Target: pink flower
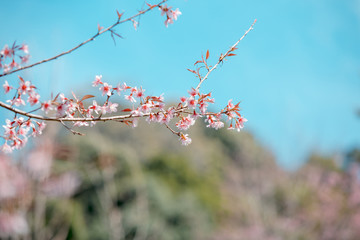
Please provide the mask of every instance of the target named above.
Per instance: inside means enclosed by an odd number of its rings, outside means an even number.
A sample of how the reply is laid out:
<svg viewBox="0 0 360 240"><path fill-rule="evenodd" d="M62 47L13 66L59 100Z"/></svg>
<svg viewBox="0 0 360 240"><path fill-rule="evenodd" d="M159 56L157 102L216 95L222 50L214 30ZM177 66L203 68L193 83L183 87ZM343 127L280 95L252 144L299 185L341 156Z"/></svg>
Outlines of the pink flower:
<svg viewBox="0 0 360 240"><path fill-rule="evenodd" d="M188 92L192 97L196 97L194 96L198 95L199 91L193 88L189 91Z"/></svg>
<svg viewBox="0 0 360 240"><path fill-rule="evenodd" d="M156 115L151 113L146 119L147 122L150 123L156 121Z"/></svg>
<svg viewBox="0 0 360 240"><path fill-rule="evenodd" d="M97 112L101 110L101 108L94 99L93 102L93 103L90 107L89 105L90 115L94 110L96 113L97 114L99 113Z"/></svg>
<svg viewBox="0 0 360 240"><path fill-rule="evenodd" d="M144 91L141 87L139 90L135 88L137 90L134 92L136 97L140 98L144 96L144 94L143 94L145 90Z"/></svg>
<svg viewBox="0 0 360 240"><path fill-rule="evenodd" d="M128 95L125 95L125 99L129 101L134 103L135 101L136 103L136 99L132 96L132 94Z"/></svg>
<svg viewBox="0 0 360 240"><path fill-rule="evenodd" d="M228 102L227 106L228 110L229 110L235 107L233 103L232 104L232 100L231 98Z"/></svg>
<svg viewBox="0 0 360 240"><path fill-rule="evenodd" d="M28 62L28 61L30 57L30 55L26 55L21 57L20 55L21 61L22 64Z"/></svg>
<svg viewBox="0 0 360 240"><path fill-rule="evenodd" d="M164 23L167 28L168 26L168 25L173 23L173 20L171 18L167 18Z"/></svg>
<svg viewBox="0 0 360 240"><path fill-rule="evenodd" d="M46 114L51 110L53 110L51 101L49 100L43 103L42 104L42 108L41 106L42 112L43 110Z"/></svg>
<svg viewBox="0 0 360 240"><path fill-rule="evenodd" d="M20 135L24 136L28 133L29 129L29 128L21 126L21 127L18 128L17 134Z"/></svg>
<svg viewBox="0 0 360 240"><path fill-rule="evenodd" d="M120 83L118 83L117 87L114 88L115 92L116 90L119 96L121 95L121 91L125 90L122 88Z"/></svg>
<svg viewBox="0 0 360 240"><path fill-rule="evenodd" d="M193 98L195 97L189 97L187 103L189 108L194 108L192 109L196 108L197 102L198 101Z"/></svg>
<svg viewBox="0 0 360 240"><path fill-rule="evenodd" d="M207 110L208 104L204 102L201 103L199 108L201 113L204 114L205 114Z"/></svg>
<svg viewBox="0 0 360 240"><path fill-rule="evenodd" d="M75 127L89 126L89 123L85 121L77 121L72 125Z"/></svg>
<svg viewBox="0 0 360 240"><path fill-rule="evenodd" d="M68 110L68 105L64 103L63 104L59 104L56 109L57 113L58 118L59 117L63 117L66 113Z"/></svg>
<svg viewBox="0 0 360 240"><path fill-rule="evenodd" d="M5 45L3 50L0 52L5 58L7 57L11 57L14 53L14 51L7 46L9 45Z"/></svg>
<svg viewBox="0 0 360 240"><path fill-rule="evenodd" d="M189 145L192 141L190 137L188 137L188 134L186 134L180 133L180 137L179 140L181 141L182 145L186 145L185 146Z"/></svg>
<svg viewBox="0 0 360 240"><path fill-rule="evenodd" d="M19 49L23 51L24 53L28 54L29 53L28 46L27 44L23 44Z"/></svg>
<svg viewBox="0 0 360 240"><path fill-rule="evenodd" d="M132 19L131 20L133 24L134 29L137 30L138 22Z"/></svg>
<svg viewBox="0 0 360 240"><path fill-rule="evenodd" d="M39 103L39 101L40 95L36 93L32 94L30 94L28 98L28 101L30 104L32 106L38 103Z"/></svg>
<svg viewBox="0 0 360 240"><path fill-rule="evenodd" d="M127 90L132 88L129 86L124 82L122 85L121 89L123 90Z"/></svg>
<svg viewBox="0 0 360 240"><path fill-rule="evenodd" d="M19 67L19 64L15 62L15 59L13 59L9 66L11 69Z"/></svg>
<svg viewBox="0 0 360 240"><path fill-rule="evenodd" d="M12 89L14 88L10 86L6 80L4 84L3 85L3 86L5 93L7 93Z"/></svg>
<svg viewBox="0 0 360 240"><path fill-rule="evenodd" d="M62 92L59 96L61 100L62 103L64 103L68 100L70 99L66 98L64 94Z"/></svg>
<svg viewBox="0 0 360 240"><path fill-rule="evenodd" d="M194 110L192 115L190 116L195 120L196 120L200 117L203 117L201 115Z"/></svg>
<svg viewBox="0 0 360 240"><path fill-rule="evenodd" d="M191 127L190 126L194 125L195 121L190 115L189 116L181 118L179 122L176 123L176 126L181 130L186 130Z"/></svg>
<svg viewBox="0 0 360 240"><path fill-rule="evenodd" d="M46 126L45 122L36 122L38 125L37 134L40 135L41 135L43 130L44 130Z"/></svg>
<svg viewBox="0 0 360 240"><path fill-rule="evenodd" d="M118 112L117 111L118 104L116 103L114 103L108 102L108 113Z"/></svg>
<svg viewBox="0 0 360 240"><path fill-rule="evenodd" d="M171 8L170 6L168 9L167 4L163 5L165 6L160 6L159 8L161 12L161 16L165 15L163 14L168 14L168 12Z"/></svg>
<svg viewBox="0 0 360 240"><path fill-rule="evenodd" d="M23 105L25 105L25 101L22 99L21 99L20 95L16 98L11 100L7 100L7 102L8 102L12 105L18 106Z"/></svg>
<svg viewBox="0 0 360 240"><path fill-rule="evenodd" d="M138 126L138 118L134 118L131 123L132 123L132 127L134 128Z"/></svg>
<svg viewBox="0 0 360 240"><path fill-rule="evenodd" d="M106 106L102 106L100 107L101 109L101 114L106 114L108 111L108 107Z"/></svg>
<svg viewBox="0 0 360 240"><path fill-rule="evenodd" d="M98 89L102 91L102 95L106 95L105 94L108 96L111 96L112 92L111 94L112 87L111 85L107 85L109 84L105 82L104 84L103 82L103 86L102 86Z"/></svg>
<svg viewBox="0 0 360 240"><path fill-rule="evenodd" d="M140 109L141 112L145 114L152 112L151 111L151 109L152 105L148 103L147 104L143 104Z"/></svg>
<svg viewBox="0 0 360 240"><path fill-rule="evenodd" d="M131 111L131 115L135 117L136 116L143 116L143 114L140 110L139 112L139 109L135 109Z"/></svg>
<svg viewBox="0 0 360 240"><path fill-rule="evenodd" d="M177 20L177 17L182 14L179 10L178 8L174 11L172 11L172 18L175 20Z"/></svg>
<svg viewBox="0 0 360 240"><path fill-rule="evenodd" d="M96 75L95 80L94 82L93 80L93 85L91 86L95 87L99 85L99 84L103 84L104 83L100 80L102 79L102 75Z"/></svg>
<svg viewBox="0 0 360 240"><path fill-rule="evenodd" d="M19 90L21 94L25 94L30 91L32 90L31 87L31 83L28 81L20 81L20 82L19 86L20 84Z"/></svg>
<svg viewBox="0 0 360 240"><path fill-rule="evenodd" d="M7 144L7 141L5 141L4 145L2 147L2 152L6 153L4 154L11 153L13 151L12 147Z"/></svg>
<svg viewBox="0 0 360 240"><path fill-rule="evenodd" d="M244 126L244 123L248 121L248 120L242 117L241 117L237 119L235 124L235 128L236 128L239 133L240 131Z"/></svg>

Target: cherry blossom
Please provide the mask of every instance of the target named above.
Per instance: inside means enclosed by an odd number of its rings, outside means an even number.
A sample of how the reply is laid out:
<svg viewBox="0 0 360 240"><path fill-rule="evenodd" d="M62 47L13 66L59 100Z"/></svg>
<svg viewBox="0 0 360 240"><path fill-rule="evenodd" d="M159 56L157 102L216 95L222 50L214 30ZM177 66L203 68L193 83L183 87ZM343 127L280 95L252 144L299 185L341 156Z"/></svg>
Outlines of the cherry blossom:
<svg viewBox="0 0 360 240"><path fill-rule="evenodd" d="M54 109L53 108L52 105L51 100L47 100L49 101L46 101L42 103L42 108L41 106L42 112L43 110L46 114L50 111Z"/></svg>
<svg viewBox="0 0 360 240"><path fill-rule="evenodd" d="M103 86L100 87L99 90L102 91L102 95L103 95L107 94L105 95L110 96L112 95L111 90L112 90L112 86L105 82L104 84L103 82Z"/></svg>
<svg viewBox="0 0 360 240"><path fill-rule="evenodd" d="M40 95L36 93L31 93L33 94L29 94L28 101L30 104L32 106L38 103L39 103Z"/></svg>
<svg viewBox="0 0 360 240"><path fill-rule="evenodd" d="M91 85L98 88L103 96L106 95L103 104L98 104L96 100L92 100L92 105L86 100L97 96L88 94L80 98L73 92L71 98L61 93L45 101L40 100L40 96L36 91L35 85L19 76L19 87L10 86L8 82L4 81L3 88L6 94L12 90L16 90L13 98L6 100L10 106L0 102L1 106L21 115L28 117L26 121L21 118L14 117L14 121L8 120L4 126L4 133L1 137L5 140L1 148L3 152L9 152L25 145L29 137L41 134L48 120L60 122L74 134L83 135L75 131L72 127L82 127L93 126L98 121L117 121L133 127L137 127L139 118L144 117L146 121L165 125L170 131L180 137L181 144L186 145L191 144L191 138L186 134L173 130L169 125L173 120L180 131L187 131L198 119L205 118L208 127L217 129L224 127L224 118L229 124L228 129L241 130L247 120L240 113L239 103L233 104L231 99L221 111L213 113L208 111L215 102L210 93L205 94L200 92L200 86L207 77L226 57L233 56L233 52L241 39L225 53L221 55L217 63L211 67L207 62L209 55L208 50L205 57L195 63L196 66L202 65L196 71L187 69L196 75L200 81L197 87L192 87L188 92L188 96L181 97L177 105L167 107L164 98L164 94L157 96L146 95L143 87L129 86L124 82L116 84L114 88L107 82L103 81L103 75L96 75ZM19 57L23 61L28 59L30 55L19 55L23 53L28 54L28 46L24 44L20 46L15 44L10 48L6 45L1 52L2 56L0 65L4 72L19 67L19 63L15 61L15 57ZM166 5L154 5L146 4L151 8L158 7L161 11L161 15L166 15L165 25L172 23L182 14L178 9L174 10ZM120 23L121 14L118 13L118 22L114 25L101 31L89 40L92 40L103 33L109 31L114 34L112 27ZM124 91L125 107L115 101L114 91L120 96ZM34 110L27 112L12 107L26 106L25 98L30 106L34 106ZM41 109L47 116L35 115L31 113ZM202 68L207 72L205 76L198 70ZM137 23L134 18L129 18L133 23L137 28ZM119 115L108 115L116 112L124 113ZM70 52L81 46L81 44L70 50ZM55 57L45 60L49 61L57 58ZM244 36L252 29L252 25ZM42 121L34 119L42 119Z"/></svg>
<svg viewBox="0 0 360 240"><path fill-rule="evenodd" d="M7 46L9 45L5 45L3 49L0 53L2 55L6 58L7 57L11 58L14 53L14 51Z"/></svg>
<svg viewBox="0 0 360 240"><path fill-rule="evenodd" d="M24 44L18 49L21 50L25 53L28 54L29 52L28 45L27 44Z"/></svg>
<svg viewBox="0 0 360 240"><path fill-rule="evenodd" d="M188 138L188 134L186 134L180 133L180 140L182 144L183 145L187 146L188 145L192 142L192 140L189 136Z"/></svg>
<svg viewBox="0 0 360 240"><path fill-rule="evenodd" d="M97 104L96 100L93 100L93 104L89 106L90 114L94 111L97 115L98 113L101 109L101 107Z"/></svg>
<svg viewBox="0 0 360 240"><path fill-rule="evenodd" d="M14 88L10 86L6 80L4 84L3 85L3 86L5 93L7 93L12 89Z"/></svg>
<svg viewBox="0 0 360 240"><path fill-rule="evenodd" d="M96 87L100 84L103 84L102 80L101 82L102 76L103 75L99 75L95 76L95 81L93 81L93 85L91 86Z"/></svg>

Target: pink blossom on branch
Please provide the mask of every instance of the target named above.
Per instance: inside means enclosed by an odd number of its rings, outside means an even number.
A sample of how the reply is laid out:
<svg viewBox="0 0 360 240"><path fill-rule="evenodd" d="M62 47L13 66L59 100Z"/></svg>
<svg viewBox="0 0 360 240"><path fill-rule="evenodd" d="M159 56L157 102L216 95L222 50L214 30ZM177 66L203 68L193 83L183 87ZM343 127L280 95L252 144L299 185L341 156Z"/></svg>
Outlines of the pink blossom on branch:
<svg viewBox="0 0 360 240"><path fill-rule="evenodd" d="M36 91L36 87L29 81L25 81L19 75L20 81L15 95L12 99L6 100L11 104L10 106L0 102L0 106L21 115L28 117L27 122L15 117L14 121L8 120L4 128L6 133L2 137L6 141L2 147L2 152L8 152L22 147L26 143L29 136L35 136L41 134L45 126L45 121L55 121L60 122L69 130L74 134L81 134L72 129L75 127L83 127L92 126L98 121L109 121L113 120L127 124L128 126L137 127L139 117L145 117L148 122L156 122L164 125L173 133L178 136L183 145L187 145L191 143L191 138L186 134L174 131L169 125L176 118L176 126L179 130L186 131L199 119L204 117L208 127L218 129L224 127L224 118L231 122L229 129L236 129L240 131L247 120L240 115L239 103L235 105L230 100L225 108L217 113L208 112L209 105L215 102L210 93L206 94L200 93L199 89L201 84L206 80L211 72L223 61L225 57L234 56L233 51L236 50L236 46L247 33L253 28L254 22L249 29L225 54L221 54L218 61L215 65L211 66L207 64L209 53L207 50L206 57L194 64L203 64L197 71L188 69L198 77L200 81L196 88L192 88L188 92L190 96L181 98L177 106L173 106L166 109L163 95L157 96L145 95L145 90L141 87L133 87L129 86L125 83L119 84L114 88L106 82L102 81L102 75L97 75L92 83L92 87L98 87L102 94L107 96L102 105L98 105L94 99L92 105L89 105L86 100L95 96L88 94L79 99L73 92L73 97L67 97L63 94L59 94L55 97L46 101L40 101L40 96ZM174 12L170 7L159 5L150 5L150 9L158 6L161 11L162 15L166 15L166 25L173 22L181 13L177 8ZM114 98L113 94L116 90L119 96L124 91L124 97L130 104L131 108L121 108L119 109L123 114L112 116L104 116L110 114L117 112L120 105L109 100ZM26 105L21 95L27 95L28 99L28 103L32 106L38 105L40 107L27 113L12 106ZM44 116L36 115L31 113L40 109L51 116ZM6 93L14 89L6 81L3 86ZM17 46L13 48L27 53L27 46L23 45L22 47ZM199 71L201 67L208 71L204 76ZM99 31L97 36L111 29L111 27ZM9 47L2 51L9 55ZM51 58L43 62L49 61L56 58ZM137 22L133 19L129 18L130 21ZM77 49L80 45L70 51Z"/></svg>
<svg viewBox="0 0 360 240"><path fill-rule="evenodd" d="M3 85L3 86L5 93L7 93L12 89L14 88L10 86L6 80L4 84Z"/></svg>

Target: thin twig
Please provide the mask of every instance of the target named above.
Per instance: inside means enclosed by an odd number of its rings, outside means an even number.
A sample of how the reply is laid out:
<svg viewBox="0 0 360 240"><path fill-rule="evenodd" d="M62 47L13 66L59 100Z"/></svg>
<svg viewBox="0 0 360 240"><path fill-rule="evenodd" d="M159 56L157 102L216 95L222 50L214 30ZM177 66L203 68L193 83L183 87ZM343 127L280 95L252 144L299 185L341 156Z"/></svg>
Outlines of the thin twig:
<svg viewBox="0 0 360 240"><path fill-rule="evenodd" d="M83 136L85 135L81 133L74 130L69 127L61 120L60 121L61 123L64 127L75 135L78 135Z"/></svg>
<svg viewBox="0 0 360 240"><path fill-rule="evenodd" d="M218 61L207 73L200 81L198 85L195 89L195 90L199 90L199 87L200 89L202 83L206 80L211 72L217 68L217 67L232 50L233 52L233 50L239 43L253 28L253 27L257 20L255 19L251 26L250 27L238 41L223 55L221 53L221 55Z"/></svg>
<svg viewBox="0 0 360 240"><path fill-rule="evenodd" d="M121 21L118 19L115 23L101 31L100 31L90 38L86 40L69 50L61 53L55 56L35 63L27 66L22 67L12 71L6 73L0 74L0 78L7 75L30 68L43 63L51 61L68 54L76 50L82 46L94 40L99 36L108 31L110 31L115 27L120 24L130 21L139 16L146 13L154 8L158 7L164 3L168 1L169 0L162 0L161 2L154 6L148 8L142 11L140 11L136 14L131 17L128 18Z"/></svg>
<svg viewBox="0 0 360 240"><path fill-rule="evenodd" d="M180 132L177 132L172 129L168 124L164 123L165 126L174 134L178 136L180 135Z"/></svg>

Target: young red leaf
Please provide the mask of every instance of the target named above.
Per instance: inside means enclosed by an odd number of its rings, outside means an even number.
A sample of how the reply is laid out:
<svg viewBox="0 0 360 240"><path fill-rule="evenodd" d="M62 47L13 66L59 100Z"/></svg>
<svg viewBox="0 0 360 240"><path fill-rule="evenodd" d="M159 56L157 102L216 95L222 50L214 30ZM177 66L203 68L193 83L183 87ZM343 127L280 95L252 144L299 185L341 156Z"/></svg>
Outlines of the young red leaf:
<svg viewBox="0 0 360 240"><path fill-rule="evenodd" d="M87 99L95 97L94 95L86 95L79 101L81 102Z"/></svg>
<svg viewBox="0 0 360 240"><path fill-rule="evenodd" d="M227 55L228 57L232 56L236 56L236 54L231 53Z"/></svg>
<svg viewBox="0 0 360 240"><path fill-rule="evenodd" d="M206 55L206 61L209 57L209 50L207 50Z"/></svg>
<svg viewBox="0 0 360 240"><path fill-rule="evenodd" d="M104 28L100 26L100 24L98 24L98 32L99 32Z"/></svg>
<svg viewBox="0 0 360 240"><path fill-rule="evenodd" d="M118 20L120 20L123 14L123 13L120 14L117 9L116 11L118 16Z"/></svg>
<svg viewBox="0 0 360 240"><path fill-rule="evenodd" d="M199 60L195 62L194 65L199 64L197 63L202 63L204 61Z"/></svg>
<svg viewBox="0 0 360 240"><path fill-rule="evenodd" d="M196 71L190 69L186 69L189 71L195 74L197 74Z"/></svg>
<svg viewBox="0 0 360 240"><path fill-rule="evenodd" d="M59 97L60 93L58 93L54 99L51 101L56 102L57 98Z"/></svg>
<svg viewBox="0 0 360 240"><path fill-rule="evenodd" d="M131 112L133 110L129 108L127 108L121 111L126 112Z"/></svg>
<svg viewBox="0 0 360 240"><path fill-rule="evenodd" d="M18 76L20 80L24 83L25 82L23 78L20 76Z"/></svg>
<svg viewBox="0 0 360 240"><path fill-rule="evenodd" d="M150 9L152 9L158 5L152 5L148 3L146 3L148 7L149 5Z"/></svg>

